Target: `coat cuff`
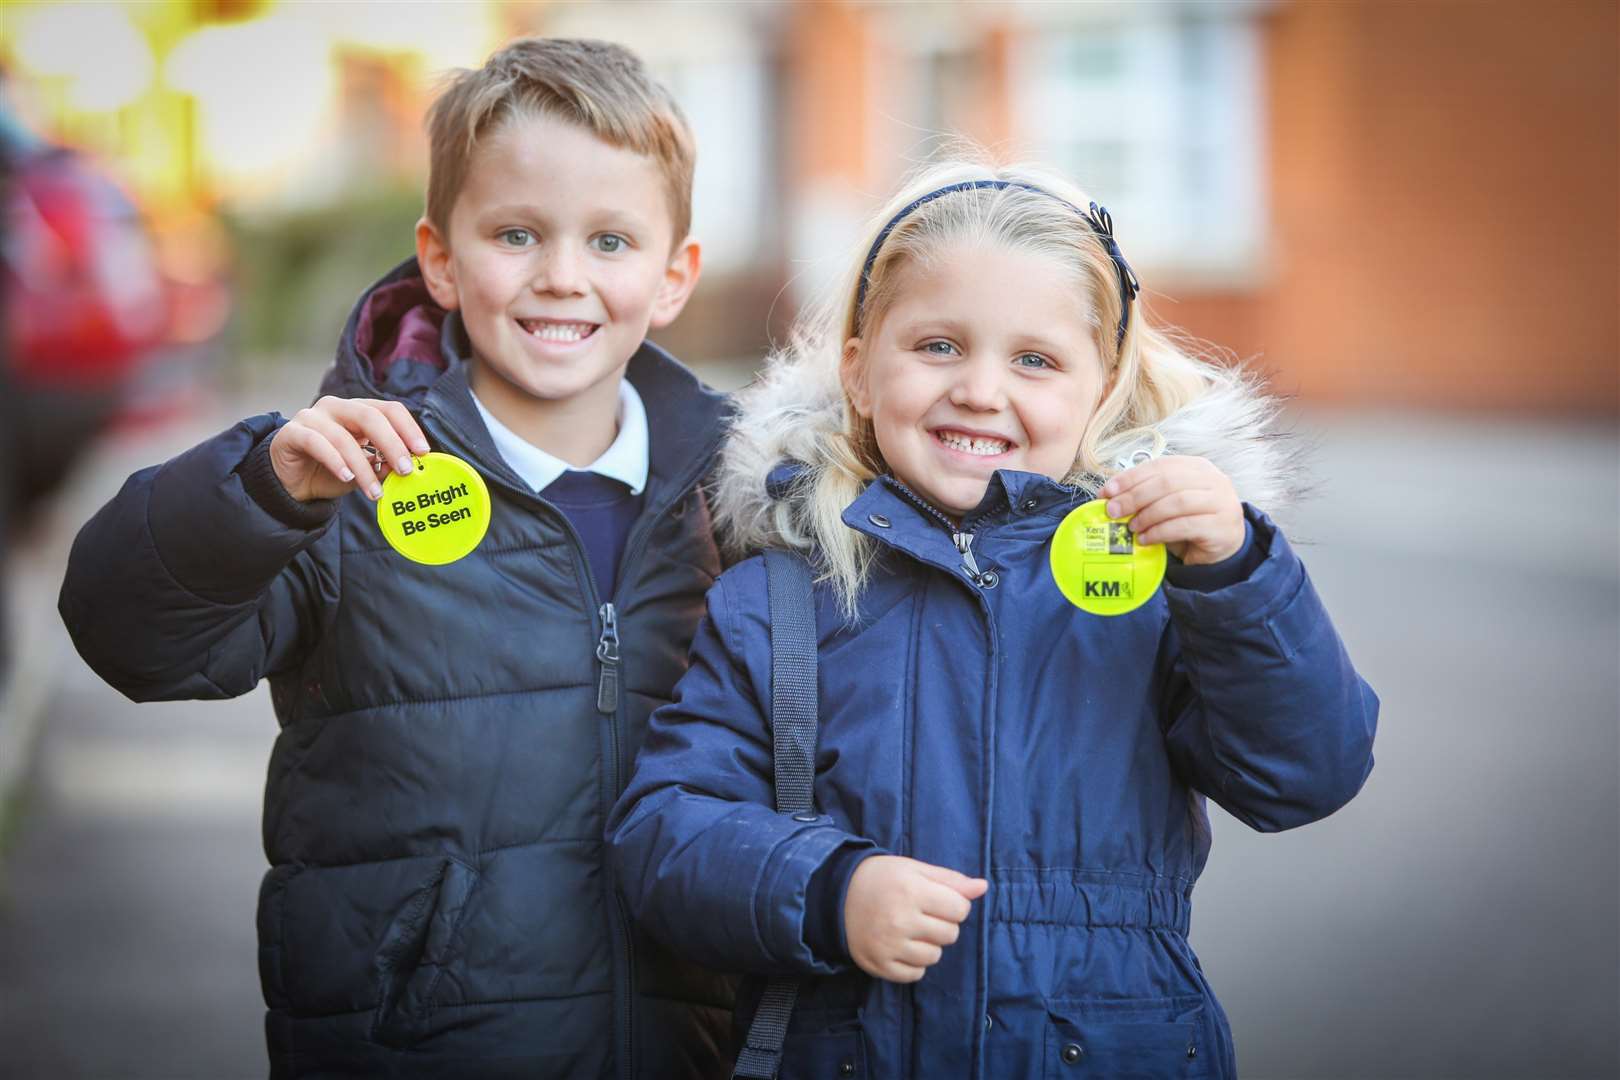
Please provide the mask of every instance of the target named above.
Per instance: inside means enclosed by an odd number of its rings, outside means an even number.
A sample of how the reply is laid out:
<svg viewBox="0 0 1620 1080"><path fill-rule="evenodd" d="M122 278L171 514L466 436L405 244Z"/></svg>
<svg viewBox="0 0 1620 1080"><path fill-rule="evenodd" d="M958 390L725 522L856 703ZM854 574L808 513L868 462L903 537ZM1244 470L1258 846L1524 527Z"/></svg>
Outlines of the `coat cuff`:
<svg viewBox="0 0 1620 1080"><path fill-rule="evenodd" d="M1208 593L1231 586L1247 579L1263 560L1264 554L1255 543L1253 526L1244 518L1244 540L1236 553L1216 563L1191 565L1184 563L1172 554L1167 554L1166 580L1175 587Z"/></svg>
<svg viewBox="0 0 1620 1080"><path fill-rule="evenodd" d="M335 512L335 500L323 499L301 502L290 495L276 474L270 455L270 447L280 425L259 439L236 470L244 489L259 507L283 524L296 529L312 529L325 523Z"/></svg>
<svg viewBox="0 0 1620 1080"><path fill-rule="evenodd" d="M848 949L844 913L848 887L855 871L865 858L884 853L879 848L847 843L834 852L812 876L806 891L805 944L817 959L832 965L843 966L853 962Z"/></svg>
<svg viewBox="0 0 1620 1080"><path fill-rule="evenodd" d="M158 557L175 581L195 596L212 603L244 603L257 596L296 555L325 534L336 513L330 513L315 527L294 527L268 511L248 493L241 470L256 446L270 437L283 421L276 413L251 418L160 466L153 478L147 508L147 526Z"/></svg>
<svg viewBox="0 0 1620 1080"><path fill-rule="evenodd" d="M1303 566L1280 531L1262 511L1244 503L1246 520L1252 531L1251 550L1246 557L1254 566L1243 579L1208 591L1183 586L1167 574L1164 592L1173 617L1185 629L1215 630L1227 624L1263 621L1287 606L1299 590L1304 577Z"/></svg>
<svg viewBox="0 0 1620 1080"><path fill-rule="evenodd" d="M775 853L756 893L756 921L768 953L793 967L820 975L836 973L842 966L814 953L808 945L809 924L816 916L809 908L810 883L820 869L843 848L876 853L874 843L831 826L831 818L823 817L821 827L812 827L793 836Z"/></svg>

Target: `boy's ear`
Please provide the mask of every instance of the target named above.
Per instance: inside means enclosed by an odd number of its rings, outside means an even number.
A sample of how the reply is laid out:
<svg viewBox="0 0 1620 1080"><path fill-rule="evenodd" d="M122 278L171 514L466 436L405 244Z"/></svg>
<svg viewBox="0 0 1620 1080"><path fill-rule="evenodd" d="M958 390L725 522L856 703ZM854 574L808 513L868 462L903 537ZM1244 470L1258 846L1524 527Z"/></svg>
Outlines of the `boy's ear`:
<svg viewBox="0 0 1620 1080"><path fill-rule="evenodd" d="M870 397L866 376L866 367L862 360L863 343L861 337L852 337L844 343L840 365L840 378L844 391L856 413L863 418L871 419Z"/></svg>
<svg viewBox="0 0 1620 1080"><path fill-rule="evenodd" d="M448 243L428 217L424 216L417 223L415 233L417 260L425 283L433 299L445 310L455 310L459 305L459 294L455 284L453 267Z"/></svg>
<svg viewBox="0 0 1620 1080"><path fill-rule="evenodd" d="M678 246L671 256L653 303L649 325L654 330L670 325L680 313L694 290L701 272L701 248L696 241L689 239Z"/></svg>

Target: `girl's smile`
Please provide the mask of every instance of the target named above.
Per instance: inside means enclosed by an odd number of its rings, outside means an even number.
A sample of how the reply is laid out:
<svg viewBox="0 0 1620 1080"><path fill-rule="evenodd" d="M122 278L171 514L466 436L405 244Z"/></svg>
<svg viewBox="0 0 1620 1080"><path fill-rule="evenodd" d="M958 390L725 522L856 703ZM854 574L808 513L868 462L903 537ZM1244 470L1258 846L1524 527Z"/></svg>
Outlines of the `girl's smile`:
<svg viewBox="0 0 1620 1080"><path fill-rule="evenodd" d="M844 348L844 382L856 413L871 421L884 463L906 485L948 514L962 516L978 505L996 468L1036 472L1060 481L1072 469L1084 430L1105 387L1094 323L1082 286L1060 260L1041 254L999 246L956 245L923 264L904 268L894 300L863 338L851 338Z"/></svg>
<svg viewBox="0 0 1620 1080"><path fill-rule="evenodd" d="M987 433L975 432L958 428L940 428L933 432L935 438L949 450L978 458L998 457L1010 451L1014 444L1012 440Z"/></svg>

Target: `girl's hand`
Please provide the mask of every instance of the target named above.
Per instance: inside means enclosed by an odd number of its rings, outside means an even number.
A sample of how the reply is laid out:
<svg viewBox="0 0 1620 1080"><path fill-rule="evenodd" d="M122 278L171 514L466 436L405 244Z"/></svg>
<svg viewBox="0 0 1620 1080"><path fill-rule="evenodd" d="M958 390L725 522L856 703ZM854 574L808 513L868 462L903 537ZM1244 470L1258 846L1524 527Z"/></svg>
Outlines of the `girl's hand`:
<svg viewBox="0 0 1620 1080"><path fill-rule="evenodd" d="M269 453L276 474L286 491L299 502L337 497L353 487L374 500L381 495L381 480L389 469L404 474L412 472L411 454L426 454L430 448L420 428L403 404L391 400L345 399L327 396L297 413L272 439ZM375 460L362 448L362 439L378 454Z"/></svg>
<svg viewBox="0 0 1620 1080"><path fill-rule="evenodd" d="M985 879L969 878L953 870L898 856L872 856L861 861L848 884L844 909L845 936L852 958L862 970L875 977L899 983L916 982L927 968L941 959L943 948L957 941L959 926L971 910L971 901L984 895L989 885Z"/></svg>
<svg viewBox="0 0 1620 1080"><path fill-rule="evenodd" d="M1204 458L1171 455L1135 466L1111 478L1101 489L1111 519L1134 515L1129 525L1141 544L1163 543L1185 565L1215 564L1237 553L1243 545L1245 530L1241 504L1229 478Z"/></svg>

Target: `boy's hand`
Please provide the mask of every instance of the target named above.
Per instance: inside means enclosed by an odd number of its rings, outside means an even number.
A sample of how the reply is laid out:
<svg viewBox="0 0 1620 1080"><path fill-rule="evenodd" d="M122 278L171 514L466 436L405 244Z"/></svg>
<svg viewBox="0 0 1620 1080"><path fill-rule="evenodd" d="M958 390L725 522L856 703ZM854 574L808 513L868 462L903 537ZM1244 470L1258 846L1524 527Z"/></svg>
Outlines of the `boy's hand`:
<svg viewBox="0 0 1620 1080"><path fill-rule="evenodd" d="M1162 543L1186 565L1214 564L1239 552L1246 534L1242 508L1233 485L1226 475L1202 457L1164 456L1123 471L1109 480L1101 490L1109 517L1117 518L1135 514L1129 525L1141 544Z"/></svg>
<svg viewBox="0 0 1620 1080"><path fill-rule="evenodd" d="M905 857L873 855L860 862L849 882L844 908L845 937L853 960L862 970L875 977L901 983L915 982L942 956L942 948L957 941L960 923L970 914L971 901L985 895L988 881Z"/></svg>
<svg viewBox="0 0 1620 1080"><path fill-rule="evenodd" d="M338 497L353 486L374 500L381 495L381 479L390 468L402 474L412 472L411 454L426 454L430 448L420 428L403 404L391 400L345 399L327 396L297 413L272 439L269 452L274 471L286 491L299 502ZM362 442L369 444L378 454L375 459L362 448Z"/></svg>

